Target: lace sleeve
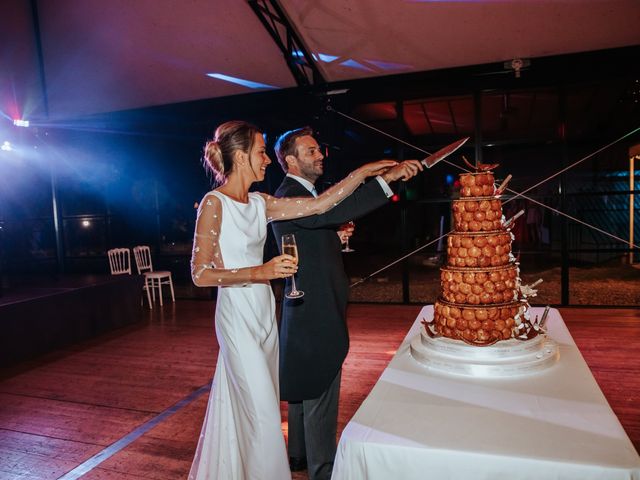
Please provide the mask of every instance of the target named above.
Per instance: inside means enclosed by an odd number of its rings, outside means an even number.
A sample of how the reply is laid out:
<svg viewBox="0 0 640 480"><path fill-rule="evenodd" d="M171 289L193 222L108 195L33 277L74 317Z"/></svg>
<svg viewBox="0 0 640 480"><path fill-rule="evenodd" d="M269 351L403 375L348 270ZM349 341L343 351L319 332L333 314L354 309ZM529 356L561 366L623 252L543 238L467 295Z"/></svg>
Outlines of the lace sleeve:
<svg viewBox="0 0 640 480"><path fill-rule="evenodd" d="M222 213L222 205L220 200L210 191L202 200L198 209L191 261L191 273L194 284L198 286L224 286L250 283L253 279L255 267L225 269L224 262L219 243L219 236L221 232Z"/></svg>
<svg viewBox="0 0 640 480"><path fill-rule="evenodd" d="M293 219L323 213L331 209L336 206L353 192L365 179L365 175L357 169L344 179L327 190L317 197L278 198L265 194L261 194L265 201L266 207L267 222Z"/></svg>

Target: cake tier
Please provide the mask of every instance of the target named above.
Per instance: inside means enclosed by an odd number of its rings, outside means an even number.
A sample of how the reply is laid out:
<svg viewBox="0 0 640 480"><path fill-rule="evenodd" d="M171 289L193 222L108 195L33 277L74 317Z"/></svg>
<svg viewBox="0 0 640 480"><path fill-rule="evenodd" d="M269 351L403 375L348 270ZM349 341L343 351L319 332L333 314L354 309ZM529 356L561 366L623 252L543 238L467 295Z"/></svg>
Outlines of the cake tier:
<svg viewBox="0 0 640 480"><path fill-rule="evenodd" d="M470 343L482 344L495 340L504 340L514 337L514 328L521 324L522 320L528 316L528 303L521 301L516 301L500 304L476 306L447 302L439 298L435 303L434 314L434 321L437 332L441 335L449 338L462 339Z"/></svg>
<svg viewBox="0 0 640 480"><path fill-rule="evenodd" d="M447 236L447 264L454 267L494 267L506 265L513 263L514 258L511 254L511 246L513 237L511 233L503 229L497 231L473 233L452 233Z"/></svg>
<svg viewBox="0 0 640 480"><path fill-rule="evenodd" d="M461 268L445 267L441 268L441 280L442 296L445 301L461 304L480 305L507 303L518 299L520 286L519 269L517 263L505 266L492 268Z"/></svg>
<svg viewBox="0 0 640 480"><path fill-rule="evenodd" d="M461 183L460 193L461 197L486 197L493 196L496 190L494 183L495 182L493 172L480 172L478 173L464 173L460 175L460 185Z"/></svg>
<svg viewBox="0 0 640 480"><path fill-rule="evenodd" d="M473 197L471 198L462 198L453 201L453 211L455 230L458 232L474 232L500 230L503 226L503 217L501 201L497 198L493 197Z"/></svg>

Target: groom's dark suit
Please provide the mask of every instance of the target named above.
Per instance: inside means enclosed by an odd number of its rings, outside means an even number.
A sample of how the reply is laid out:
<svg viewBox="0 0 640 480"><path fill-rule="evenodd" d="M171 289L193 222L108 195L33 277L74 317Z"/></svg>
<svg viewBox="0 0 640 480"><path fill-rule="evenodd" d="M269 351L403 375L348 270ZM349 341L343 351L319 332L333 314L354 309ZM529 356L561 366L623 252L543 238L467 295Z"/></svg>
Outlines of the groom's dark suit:
<svg viewBox="0 0 640 480"><path fill-rule="evenodd" d="M272 224L276 240L280 244L281 234L294 233L298 247L299 265L296 280L298 287L306 293L303 298L294 300L284 299L280 327L280 391L282 400L297 402L319 398L331 387L334 391L329 412L323 407L318 413L319 418L309 422L306 409L304 435L308 449L315 449L321 458L308 458L310 478L315 478L313 469L330 471L335 453L335 436L339 379L338 375L348 351L349 341L345 315L348 296L348 279L344 270L340 241L336 231L339 225L355 219L387 203L388 198L378 181L374 179L359 188L337 206L324 214ZM306 197L312 195L299 181L287 176L275 193L275 197ZM316 424L321 431L317 435L321 440L309 439L315 434ZM284 291L289 291L291 286L288 278ZM316 457L316 452L312 452L306 457ZM323 442L328 445L315 447ZM290 456L292 451L290 434Z"/></svg>

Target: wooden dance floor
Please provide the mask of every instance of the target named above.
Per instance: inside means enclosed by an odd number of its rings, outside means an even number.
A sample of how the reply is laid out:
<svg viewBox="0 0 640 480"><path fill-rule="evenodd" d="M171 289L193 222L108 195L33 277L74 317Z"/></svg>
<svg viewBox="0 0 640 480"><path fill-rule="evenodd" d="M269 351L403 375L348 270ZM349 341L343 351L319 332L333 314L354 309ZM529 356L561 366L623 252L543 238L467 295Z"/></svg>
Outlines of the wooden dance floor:
<svg viewBox="0 0 640 480"><path fill-rule="evenodd" d="M33 360L0 370L0 476L3 480L32 479L185 479L198 438L218 349L213 330L213 303L205 301L179 301L153 310L143 310L141 321L100 336L62 348ZM640 450L640 356L640 309L561 309L562 316L602 390L636 448ZM358 304L349 306L351 349L343 371L338 435L371 389L406 334L421 308L416 306ZM293 475L296 480L307 479L303 472Z"/></svg>

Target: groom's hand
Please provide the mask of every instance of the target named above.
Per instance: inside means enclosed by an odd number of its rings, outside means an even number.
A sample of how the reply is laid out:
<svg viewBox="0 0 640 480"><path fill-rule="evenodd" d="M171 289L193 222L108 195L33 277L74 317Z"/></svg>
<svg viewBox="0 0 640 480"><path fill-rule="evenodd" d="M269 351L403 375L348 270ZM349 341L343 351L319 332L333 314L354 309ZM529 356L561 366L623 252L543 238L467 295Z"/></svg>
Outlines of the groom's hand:
<svg viewBox="0 0 640 480"><path fill-rule="evenodd" d="M419 160L406 160L391 168L381 175L381 176L388 184L394 181L401 180L406 181L419 173L419 172L424 170L424 166Z"/></svg>

